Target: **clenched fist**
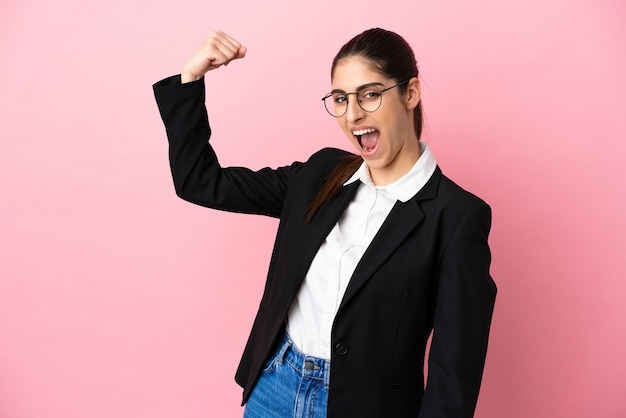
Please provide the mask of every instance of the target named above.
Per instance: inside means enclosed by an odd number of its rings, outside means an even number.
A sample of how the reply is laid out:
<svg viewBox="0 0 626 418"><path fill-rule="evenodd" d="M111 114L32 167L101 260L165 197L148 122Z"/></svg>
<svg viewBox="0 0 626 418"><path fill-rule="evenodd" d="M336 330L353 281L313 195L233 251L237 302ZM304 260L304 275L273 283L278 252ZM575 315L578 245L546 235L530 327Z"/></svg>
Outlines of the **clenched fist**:
<svg viewBox="0 0 626 418"><path fill-rule="evenodd" d="M181 82L184 83L197 80L203 76L207 72L228 64L230 61L244 57L246 53L246 48L233 38L225 33L220 31L215 31L210 34L195 51L183 68L181 75Z"/></svg>

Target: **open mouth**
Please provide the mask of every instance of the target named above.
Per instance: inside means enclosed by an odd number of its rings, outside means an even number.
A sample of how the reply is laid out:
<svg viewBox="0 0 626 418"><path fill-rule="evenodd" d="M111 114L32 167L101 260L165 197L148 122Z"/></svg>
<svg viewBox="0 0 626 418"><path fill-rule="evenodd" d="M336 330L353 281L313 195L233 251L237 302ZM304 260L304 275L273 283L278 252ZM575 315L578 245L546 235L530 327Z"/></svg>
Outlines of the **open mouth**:
<svg viewBox="0 0 626 418"><path fill-rule="evenodd" d="M367 153L373 151L377 146L379 142L380 135L379 131L373 128L365 128L367 129L356 130L352 132L357 139L363 151Z"/></svg>

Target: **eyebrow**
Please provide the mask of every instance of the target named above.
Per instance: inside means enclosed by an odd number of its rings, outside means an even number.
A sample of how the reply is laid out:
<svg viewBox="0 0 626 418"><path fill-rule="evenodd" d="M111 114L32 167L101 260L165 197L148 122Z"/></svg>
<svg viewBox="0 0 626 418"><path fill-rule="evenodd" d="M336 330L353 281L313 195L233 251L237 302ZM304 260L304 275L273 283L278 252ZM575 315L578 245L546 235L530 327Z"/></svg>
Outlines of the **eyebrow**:
<svg viewBox="0 0 626 418"><path fill-rule="evenodd" d="M355 91L355 93L366 88L374 86L384 86L384 84L380 82L373 82L371 83L364 84L362 85L357 87ZM342 93L346 94L347 92L341 89L334 89L329 93L332 94L338 93Z"/></svg>

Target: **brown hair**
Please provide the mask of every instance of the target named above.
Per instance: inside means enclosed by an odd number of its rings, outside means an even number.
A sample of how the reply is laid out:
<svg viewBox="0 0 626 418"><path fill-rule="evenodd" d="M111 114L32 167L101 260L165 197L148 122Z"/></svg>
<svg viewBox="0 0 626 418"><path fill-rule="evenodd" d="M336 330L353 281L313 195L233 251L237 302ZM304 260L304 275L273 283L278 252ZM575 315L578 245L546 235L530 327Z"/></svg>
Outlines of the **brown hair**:
<svg viewBox="0 0 626 418"><path fill-rule="evenodd" d="M357 56L367 60L374 70L382 75L399 83L418 76L417 64L413 50L403 37L393 32L378 28L374 28L365 31L351 39L341 48L333 60L331 70L331 80L333 77L335 68L341 59ZM337 165L329 175L321 188L309 206L307 218L307 223L311 221L323 203L331 199L339 193L343 185L358 168L363 161L360 155L349 155ZM414 127L418 141L421 136L423 124L423 114L421 100L414 110ZM397 87L403 95L407 89L407 84L403 84Z"/></svg>

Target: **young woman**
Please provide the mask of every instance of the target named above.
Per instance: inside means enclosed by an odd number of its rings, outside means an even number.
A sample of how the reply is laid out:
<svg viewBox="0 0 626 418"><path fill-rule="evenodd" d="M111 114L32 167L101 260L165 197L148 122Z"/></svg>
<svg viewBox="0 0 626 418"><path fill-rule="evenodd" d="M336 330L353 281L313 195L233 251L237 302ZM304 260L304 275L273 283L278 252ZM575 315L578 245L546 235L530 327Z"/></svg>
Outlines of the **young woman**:
<svg viewBox="0 0 626 418"><path fill-rule="evenodd" d="M489 273L490 255L488 241L491 219L490 206L444 177L427 145L420 142L422 119L418 70L413 52L402 36L380 29L371 29L356 36L341 48L331 66L331 90L322 100L356 150L356 154L329 148L317 152L306 161L275 169L222 168L208 140L211 134L205 107L204 75L208 72L245 56L246 48L225 33L213 32L188 60L180 76L171 77L155 84L154 91L169 140L171 169L177 194L190 202L216 209L277 217L280 221L263 297L235 378L243 388L244 417L473 417L481 381L496 290ZM427 383L424 379L424 363L427 341L432 331Z"/></svg>

